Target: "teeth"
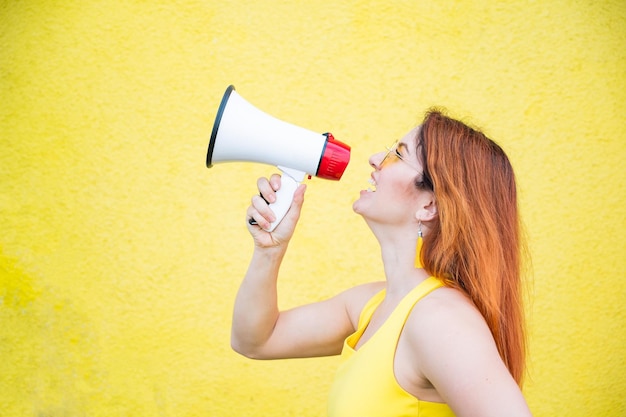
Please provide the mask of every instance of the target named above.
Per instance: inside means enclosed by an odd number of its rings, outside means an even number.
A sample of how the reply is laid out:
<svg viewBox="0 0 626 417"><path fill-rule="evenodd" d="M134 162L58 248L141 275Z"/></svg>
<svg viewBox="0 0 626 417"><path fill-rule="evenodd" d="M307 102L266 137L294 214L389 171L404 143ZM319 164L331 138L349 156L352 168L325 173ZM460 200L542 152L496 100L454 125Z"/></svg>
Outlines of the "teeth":
<svg viewBox="0 0 626 417"><path fill-rule="evenodd" d="M373 187L369 187L367 190L368 193L372 193L376 191L376 180L375 182L373 177L366 181L373 185Z"/></svg>
<svg viewBox="0 0 626 417"><path fill-rule="evenodd" d="M370 178L367 182L375 187L370 187L366 190L369 192L375 192L375 189L376 183L373 178Z"/></svg>

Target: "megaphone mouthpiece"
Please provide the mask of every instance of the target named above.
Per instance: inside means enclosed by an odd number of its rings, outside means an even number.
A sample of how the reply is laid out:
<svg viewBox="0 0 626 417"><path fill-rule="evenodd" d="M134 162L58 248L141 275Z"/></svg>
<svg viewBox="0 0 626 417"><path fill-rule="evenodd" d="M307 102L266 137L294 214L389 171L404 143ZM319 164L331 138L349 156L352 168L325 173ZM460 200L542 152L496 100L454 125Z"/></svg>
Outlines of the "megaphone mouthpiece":
<svg viewBox="0 0 626 417"><path fill-rule="evenodd" d="M327 140L324 151L321 157L316 176L322 178L332 180L339 180L346 168L350 158L350 147L347 145L335 139L331 133L325 133Z"/></svg>

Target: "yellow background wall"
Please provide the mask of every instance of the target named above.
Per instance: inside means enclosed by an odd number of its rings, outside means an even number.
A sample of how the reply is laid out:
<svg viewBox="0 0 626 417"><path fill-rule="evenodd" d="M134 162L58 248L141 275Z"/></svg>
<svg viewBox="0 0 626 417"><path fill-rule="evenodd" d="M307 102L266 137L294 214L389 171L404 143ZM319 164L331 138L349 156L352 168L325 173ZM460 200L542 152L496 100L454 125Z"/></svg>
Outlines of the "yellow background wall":
<svg viewBox="0 0 626 417"><path fill-rule="evenodd" d="M626 130L626 4L622 1L467 2L459 1L173 1L0 1L0 416L320 416L325 414L326 396L338 358L256 362L239 357L228 347L232 302L253 247L243 223L256 178L276 171L260 164L225 164L205 169L206 146L219 100L229 83L252 104L277 117L319 132L330 131L353 147L351 163L340 183L311 179L303 216L282 271L281 305L286 307L327 297L351 285L382 277L377 245L363 221L350 208L370 175L367 158L416 125L427 108L436 104L481 127L507 150L517 171L534 272L529 305L530 367L525 393L535 416L626 416Z"/></svg>

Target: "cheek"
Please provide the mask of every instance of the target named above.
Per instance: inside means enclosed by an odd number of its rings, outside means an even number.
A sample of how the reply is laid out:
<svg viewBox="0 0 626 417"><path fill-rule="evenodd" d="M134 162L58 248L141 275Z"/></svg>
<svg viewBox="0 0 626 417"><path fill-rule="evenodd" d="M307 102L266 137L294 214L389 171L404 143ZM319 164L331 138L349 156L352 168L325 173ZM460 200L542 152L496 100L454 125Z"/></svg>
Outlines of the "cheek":
<svg viewBox="0 0 626 417"><path fill-rule="evenodd" d="M406 180L402 181L395 181L386 183L384 188L378 186L375 197L375 204L383 209L386 215L396 218L406 218L406 216L413 217L413 214L416 209L416 203L418 200L418 192L411 180L408 184Z"/></svg>
<svg viewBox="0 0 626 417"><path fill-rule="evenodd" d="M414 179L406 180L408 179L404 178L395 181L389 185L389 189L391 193L395 199L407 200L408 202L413 201L418 195L419 191L416 187L414 183Z"/></svg>

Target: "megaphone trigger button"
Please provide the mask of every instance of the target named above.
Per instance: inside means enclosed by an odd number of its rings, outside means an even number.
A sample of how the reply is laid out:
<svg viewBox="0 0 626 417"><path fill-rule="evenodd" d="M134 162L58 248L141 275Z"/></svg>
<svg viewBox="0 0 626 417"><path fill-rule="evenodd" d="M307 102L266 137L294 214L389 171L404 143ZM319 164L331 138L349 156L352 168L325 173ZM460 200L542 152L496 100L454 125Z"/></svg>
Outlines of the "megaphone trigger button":
<svg viewBox="0 0 626 417"><path fill-rule="evenodd" d="M308 177L309 181L310 179L311 181L312 175L309 174Z"/></svg>

